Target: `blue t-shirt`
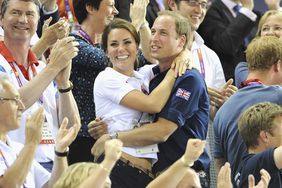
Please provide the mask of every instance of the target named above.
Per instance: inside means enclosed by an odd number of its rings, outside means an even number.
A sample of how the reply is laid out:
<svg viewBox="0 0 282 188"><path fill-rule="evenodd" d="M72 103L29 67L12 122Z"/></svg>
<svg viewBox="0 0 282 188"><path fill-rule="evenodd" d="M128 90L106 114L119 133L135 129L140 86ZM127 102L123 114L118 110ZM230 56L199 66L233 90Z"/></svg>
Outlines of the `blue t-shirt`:
<svg viewBox="0 0 282 188"><path fill-rule="evenodd" d="M158 172L163 170L171 165L183 155L185 151L187 142L189 138L198 138L205 141L207 133L209 116L209 99L205 82L200 73L195 69L187 70L185 74L176 80L172 93L167 103L160 113L156 115L156 118L162 117L163 118L173 122L178 126L177 130L171 135L166 142L159 144L158 162L153 167L153 172ZM206 170L209 166L210 160L206 151L205 151L194 164L194 170ZM157 75L150 83L150 92L161 82L167 73L163 72ZM158 67L158 65L152 71L157 72Z"/></svg>
<svg viewBox="0 0 282 188"><path fill-rule="evenodd" d="M232 180L234 179L235 173L238 169L239 163L243 155L247 154L245 145L239 133L237 125L238 119L241 113L249 107L255 104L262 102L271 102L282 106L282 90L280 86L267 86L260 84L252 86L248 86L240 89L226 101L216 114L214 121L215 148L214 154L215 158L223 158L229 162L231 166L231 172Z"/></svg>
<svg viewBox="0 0 282 188"><path fill-rule="evenodd" d="M248 69L247 62L242 62L238 63L238 64L235 69L235 83L236 87L238 87L239 88L241 83L247 79L248 73Z"/></svg>
<svg viewBox="0 0 282 188"><path fill-rule="evenodd" d="M267 170L271 177L271 179L268 187L271 188L281 188L282 186L282 171L278 169L277 168L275 164L274 157L274 148L271 148L257 154L249 154L243 157L238 169L238 172L236 173L236 177L235 181L238 188L248 188L248 175L253 174L253 175L255 179L255 184L257 184L261 179L261 177L260 170L263 169Z"/></svg>

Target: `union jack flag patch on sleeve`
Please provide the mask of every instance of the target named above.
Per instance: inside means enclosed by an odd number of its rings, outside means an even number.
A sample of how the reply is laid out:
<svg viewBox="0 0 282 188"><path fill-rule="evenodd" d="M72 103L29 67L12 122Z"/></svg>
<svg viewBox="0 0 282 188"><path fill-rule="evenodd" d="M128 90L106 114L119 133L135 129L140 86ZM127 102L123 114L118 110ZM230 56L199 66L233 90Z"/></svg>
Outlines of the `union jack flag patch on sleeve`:
<svg viewBox="0 0 282 188"><path fill-rule="evenodd" d="M176 96L186 100L188 101L191 94L191 93L185 90L186 89L178 88L177 93L176 91Z"/></svg>

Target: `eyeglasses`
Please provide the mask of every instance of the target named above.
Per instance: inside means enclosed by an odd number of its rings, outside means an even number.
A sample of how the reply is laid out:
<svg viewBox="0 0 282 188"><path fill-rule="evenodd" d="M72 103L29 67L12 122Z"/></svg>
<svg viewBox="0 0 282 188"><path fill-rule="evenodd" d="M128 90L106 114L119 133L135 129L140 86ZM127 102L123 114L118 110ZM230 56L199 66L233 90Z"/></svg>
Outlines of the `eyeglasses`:
<svg viewBox="0 0 282 188"><path fill-rule="evenodd" d="M207 9L208 7L208 3L206 2L200 2L196 0L181 0L184 1L190 6L193 7L199 6L200 5L202 9Z"/></svg>
<svg viewBox="0 0 282 188"><path fill-rule="evenodd" d="M0 97L0 101L9 101L10 100L15 102L17 106L18 105L21 103L21 99L17 96L18 97L10 98Z"/></svg>

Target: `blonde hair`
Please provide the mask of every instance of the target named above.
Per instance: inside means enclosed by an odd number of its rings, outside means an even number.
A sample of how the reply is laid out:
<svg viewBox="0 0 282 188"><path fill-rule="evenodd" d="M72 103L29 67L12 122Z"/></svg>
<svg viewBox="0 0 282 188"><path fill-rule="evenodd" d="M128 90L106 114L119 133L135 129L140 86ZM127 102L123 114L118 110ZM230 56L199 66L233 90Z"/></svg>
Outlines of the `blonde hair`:
<svg viewBox="0 0 282 188"><path fill-rule="evenodd" d="M267 70L273 65L279 61L277 60L282 60L282 42L279 40L274 36L262 36L254 39L252 41L248 46L246 52L246 58L248 63L248 67L249 71L253 71L258 70L263 71Z"/></svg>
<svg viewBox="0 0 282 188"><path fill-rule="evenodd" d="M263 102L257 104L250 107L241 114L239 118L238 125L239 132L247 147L248 148L252 147L256 147L259 143L258 142L258 138L261 131L265 131L273 135L274 123L274 119L277 117L282 116L282 107L276 104L268 102Z"/></svg>
<svg viewBox="0 0 282 188"><path fill-rule="evenodd" d="M270 16L274 16L279 17L282 19L282 12L279 10L270 10L266 12L265 12L263 16L261 18L258 25L258 29L256 35L257 36L261 36L261 33L262 27Z"/></svg>
<svg viewBox="0 0 282 188"><path fill-rule="evenodd" d="M71 165L67 168L69 169L66 170L55 184L53 188L76 188L87 178L92 174L93 170L100 166L99 165L95 163L89 162L82 162Z"/></svg>

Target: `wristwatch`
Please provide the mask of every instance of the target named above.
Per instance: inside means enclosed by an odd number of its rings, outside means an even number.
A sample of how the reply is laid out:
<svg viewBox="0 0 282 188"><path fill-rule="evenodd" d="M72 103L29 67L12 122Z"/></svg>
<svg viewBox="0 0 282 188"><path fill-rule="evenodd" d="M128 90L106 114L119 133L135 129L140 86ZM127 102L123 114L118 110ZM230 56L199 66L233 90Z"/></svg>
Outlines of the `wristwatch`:
<svg viewBox="0 0 282 188"><path fill-rule="evenodd" d="M113 133L109 133L110 140L111 139L117 139L118 137L118 133L116 132L111 132Z"/></svg>

